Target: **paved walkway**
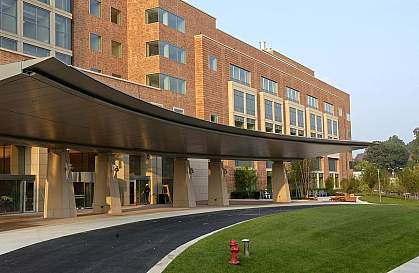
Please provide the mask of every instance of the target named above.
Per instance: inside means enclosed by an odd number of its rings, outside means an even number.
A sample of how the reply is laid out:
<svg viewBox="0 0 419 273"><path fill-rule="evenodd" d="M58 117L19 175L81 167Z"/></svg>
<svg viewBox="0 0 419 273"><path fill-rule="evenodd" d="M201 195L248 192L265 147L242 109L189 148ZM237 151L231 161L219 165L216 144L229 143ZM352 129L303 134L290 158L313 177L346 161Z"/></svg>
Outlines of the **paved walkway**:
<svg viewBox="0 0 419 273"><path fill-rule="evenodd" d="M418 273L419 271L419 257L418 257L414 259L389 272L390 273Z"/></svg>

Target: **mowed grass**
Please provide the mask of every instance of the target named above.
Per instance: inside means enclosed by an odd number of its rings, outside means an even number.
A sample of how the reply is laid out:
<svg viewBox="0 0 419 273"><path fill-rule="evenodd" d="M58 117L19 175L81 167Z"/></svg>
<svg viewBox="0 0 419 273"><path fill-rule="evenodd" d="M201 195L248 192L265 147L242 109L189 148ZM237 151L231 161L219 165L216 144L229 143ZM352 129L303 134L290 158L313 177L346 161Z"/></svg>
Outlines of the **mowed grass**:
<svg viewBox="0 0 419 273"><path fill-rule="evenodd" d="M419 206L419 200L407 199L406 199L399 197L393 196L395 197L382 196L382 204L393 204L411 206ZM379 196L377 195L365 195L360 198L363 201L367 201L367 202L379 204L380 203Z"/></svg>
<svg viewBox="0 0 419 273"><path fill-rule="evenodd" d="M352 273L387 272L419 255L419 208L412 206L398 206L348 205L307 209L303 210L272 215L260 218L241 224L220 232L201 241L189 248L173 261L164 272L184 273L191 272L260 272L315 273L328 272L332 273L347 272ZM229 240L234 239L239 241L248 237L251 241L251 256L247 258L240 254L241 266L232 266L228 264L229 256Z"/></svg>

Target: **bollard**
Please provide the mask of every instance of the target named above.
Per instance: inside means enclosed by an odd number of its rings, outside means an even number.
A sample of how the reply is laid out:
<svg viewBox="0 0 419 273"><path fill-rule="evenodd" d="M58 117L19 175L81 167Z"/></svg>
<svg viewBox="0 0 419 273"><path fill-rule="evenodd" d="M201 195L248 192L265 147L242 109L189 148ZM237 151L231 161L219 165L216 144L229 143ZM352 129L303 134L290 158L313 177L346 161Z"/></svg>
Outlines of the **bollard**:
<svg viewBox="0 0 419 273"><path fill-rule="evenodd" d="M242 240L243 244L244 252L245 257L249 257L250 255L250 240L248 239L244 239Z"/></svg>
<svg viewBox="0 0 419 273"><path fill-rule="evenodd" d="M239 261L238 258L238 253L240 252L240 248L236 241L234 240L230 240L230 259L229 263L233 265L237 265L241 263Z"/></svg>

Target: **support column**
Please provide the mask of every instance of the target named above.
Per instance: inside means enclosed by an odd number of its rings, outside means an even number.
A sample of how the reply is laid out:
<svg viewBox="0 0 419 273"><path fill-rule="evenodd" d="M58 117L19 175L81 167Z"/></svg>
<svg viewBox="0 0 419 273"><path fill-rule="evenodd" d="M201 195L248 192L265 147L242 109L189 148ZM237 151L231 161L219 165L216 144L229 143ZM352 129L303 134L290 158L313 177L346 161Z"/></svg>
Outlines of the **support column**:
<svg viewBox="0 0 419 273"><path fill-rule="evenodd" d="M209 163L208 189L208 205L213 206L229 206L229 198L226 183L224 179L224 175L223 164L221 160L211 160Z"/></svg>
<svg viewBox="0 0 419 273"><path fill-rule="evenodd" d="M121 202L118 182L117 177L118 172L119 168L115 163L115 157L111 154L100 154L96 156L96 167L95 172L96 177L94 189L94 203L93 205L95 213L107 213L113 215L118 215L122 213Z"/></svg>
<svg viewBox="0 0 419 273"><path fill-rule="evenodd" d="M272 186L273 196L272 198L274 203L287 203L291 202L291 200L288 181L285 168L284 162L280 161L276 161L273 165L272 170Z"/></svg>
<svg viewBox="0 0 419 273"><path fill-rule="evenodd" d="M44 215L44 218L69 218L77 216L73 184L71 178L71 165L68 151L64 149L60 150L53 150L49 149L48 154L47 181L45 185Z"/></svg>
<svg viewBox="0 0 419 273"><path fill-rule="evenodd" d="M174 173L173 196L173 207L187 208L191 208L196 207L196 203L194 193L192 188L191 181L190 168L188 159L174 159Z"/></svg>

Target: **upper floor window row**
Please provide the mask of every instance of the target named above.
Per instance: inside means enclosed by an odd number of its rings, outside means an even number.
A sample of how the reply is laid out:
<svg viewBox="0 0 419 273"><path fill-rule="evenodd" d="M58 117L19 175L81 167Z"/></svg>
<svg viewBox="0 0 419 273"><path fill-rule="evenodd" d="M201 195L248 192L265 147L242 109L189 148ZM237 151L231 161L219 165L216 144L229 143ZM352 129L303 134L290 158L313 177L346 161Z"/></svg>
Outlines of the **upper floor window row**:
<svg viewBox="0 0 419 273"><path fill-rule="evenodd" d="M101 7L102 1L100 0L89 0L89 14L97 17L101 17Z"/></svg>
<svg viewBox="0 0 419 273"><path fill-rule="evenodd" d="M71 12L71 0L55 0L55 7L62 10L69 12ZM51 2L50 0L38 0L36 1L41 2L50 6ZM15 0L14 0L15 2L17 1Z"/></svg>
<svg viewBox="0 0 419 273"><path fill-rule="evenodd" d="M277 93L277 82L270 80L264 77L261 77L261 86L262 90L268 93L276 95Z"/></svg>
<svg viewBox="0 0 419 273"><path fill-rule="evenodd" d="M286 99L292 101L299 103L300 101L300 93L299 91L289 87L286 87Z"/></svg>
<svg viewBox="0 0 419 273"><path fill-rule="evenodd" d="M50 43L50 12L46 10L30 4L24 2L23 13L23 36L37 40L46 43Z"/></svg>
<svg viewBox="0 0 419 273"><path fill-rule="evenodd" d="M332 104L325 102L324 105L324 111L329 114L334 115L334 108L333 104Z"/></svg>
<svg viewBox="0 0 419 273"><path fill-rule="evenodd" d="M234 81L238 82L242 84L247 85L249 86L250 84L251 75L250 72L244 69L243 69L231 64L230 67L230 79Z"/></svg>
<svg viewBox="0 0 419 273"><path fill-rule="evenodd" d="M314 97L311 96L307 96L307 106L314 109L318 109L318 99Z"/></svg>
<svg viewBox="0 0 419 273"><path fill-rule="evenodd" d="M185 93L186 95L186 82L187 81L163 74L150 74L152 75L147 75L147 85L165 90L170 91L184 95Z"/></svg>
<svg viewBox="0 0 419 273"><path fill-rule="evenodd" d="M247 93L241 92L243 91L234 90L234 111L240 113L249 115L254 116L256 115L256 108L255 103L256 105L256 99L254 95Z"/></svg>
<svg viewBox="0 0 419 273"><path fill-rule="evenodd" d="M157 56L158 55L169 59L176 62L184 64L186 63L186 57L185 50L181 48L179 48L166 42L162 41L154 41L150 42L147 42L146 47L146 53L147 57L153 56Z"/></svg>
<svg viewBox="0 0 419 273"><path fill-rule="evenodd" d="M180 32L185 33L185 22L183 18L165 10L161 8L152 8L154 9L150 9L146 10L146 17L145 15L146 22L144 23L149 24L156 23L158 22L176 30Z"/></svg>
<svg viewBox="0 0 419 273"><path fill-rule="evenodd" d="M15 0L0 0L0 29L11 33L17 33L17 1Z"/></svg>

